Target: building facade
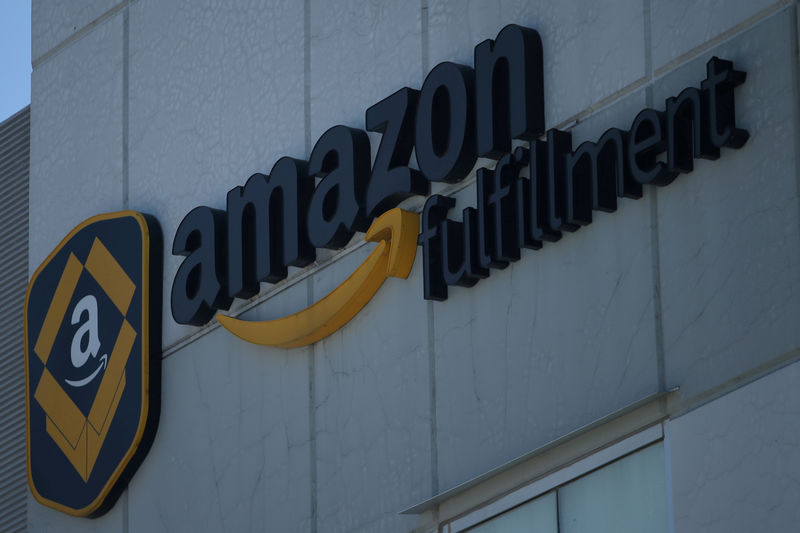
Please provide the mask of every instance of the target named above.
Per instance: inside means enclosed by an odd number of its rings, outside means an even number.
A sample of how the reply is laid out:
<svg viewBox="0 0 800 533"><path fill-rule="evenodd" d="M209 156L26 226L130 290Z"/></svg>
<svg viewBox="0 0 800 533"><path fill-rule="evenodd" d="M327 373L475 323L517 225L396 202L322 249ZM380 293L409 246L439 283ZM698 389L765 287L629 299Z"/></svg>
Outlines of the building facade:
<svg viewBox="0 0 800 533"><path fill-rule="evenodd" d="M793 531L800 523L800 326L800 80L798 76L798 2L790 0L557 2L424 0L411 2L280 0L238 2L126 0L33 0L28 263L29 278L74 226L97 214L131 209L157 217L164 235L160 422L149 452L110 511L91 520L50 509L27 495L27 528L31 531L513 531ZM733 89L736 125L750 134L741 147L722 146L717 159L690 159L689 169L664 185L644 184L640 198L618 198L615 212L590 211L590 223L492 270L473 287L451 286L443 302L424 298L426 268L421 246L407 279L390 277L354 318L328 336L301 348L276 348L249 343L229 333L215 318L200 326L178 324L170 306L174 281L185 257L171 253L182 220L196 205L226 210L226 194L256 173L267 174L283 155L307 162L319 140L335 124L365 130L365 110L404 87L420 90L430 72L445 61L473 67L475 47L511 24L533 29L540 35L544 126L535 138L547 142L546 130L570 132L573 149L613 128L628 132L642 109L667 110L667 100L688 87L700 88L713 57L728 61L747 78ZM224 314L244 320L271 320L299 312L335 290L376 248L358 231L344 246L317 250L313 260L248 298L236 298ZM495 169L498 157L483 157L453 183L436 182L398 205L419 214L432 194L455 199L447 217L462 222L462 208L479 206L480 168ZM369 136L373 163L383 136L373 130ZM511 148L527 148L537 140L515 139ZM520 176L532 179L530 165L521 165Z"/></svg>

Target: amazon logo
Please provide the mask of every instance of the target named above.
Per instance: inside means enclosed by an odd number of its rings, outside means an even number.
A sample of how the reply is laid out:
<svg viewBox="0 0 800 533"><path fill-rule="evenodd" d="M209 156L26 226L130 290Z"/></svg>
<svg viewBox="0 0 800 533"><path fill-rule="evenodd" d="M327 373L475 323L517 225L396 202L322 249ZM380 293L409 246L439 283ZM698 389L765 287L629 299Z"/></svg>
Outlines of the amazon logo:
<svg viewBox="0 0 800 533"><path fill-rule="evenodd" d="M200 205L186 215L176 232L171 253L184 257L170 290L173 319L182 324L203 325L215 316L226 329L249 342L292 348L316 342L345 324L362 309L388 276L407 278L419 244L423 251L424 299L446 300L450 286L469 287L520 258L522 248L536 250L592 223L593 211L616 212L623 199L641 199L645 185L666 186L682 173L692 172L694 158L718 159L722 148L741 149L750 135L735 124L734 89L745 81L745 72L734 69L732 62L712 57L699 87L688 87L659 107L641 110L628 129L610 128L596 142L588 141L574 149L570 131L545 130L542 41L536 30L509 24L496 37L475 46L473 66L442 62L432 69L419 89L404 87L365 110L365 130L335 125L319 137L307 161L283 156L266 175L259 172L228 192L225 210ZM260 282L274 283L286 278L288 266L303 267L314 262L317 248L341 249L360 231L378 245L360 267L329 295L298 313L272 321L250 322L224 315L235 298L249 299L259 292ZM474 207L463 208L460 221L450 217L454 199L429 192L431 183L458 183L472 171L479 157L495 160L496 165L476 170ZM400 202L415 195L428 197L420 215L399 209ZM382 134L373 162L368 131ZM413 152L417 168L409 164Z"/></svg>
<svg viewBox="0 0 800 533"><path fill-rule="evenodd" d="M315 144L307 161L286 157L279 159L268 174L257 173L227 193L226 210L200 206L187 213L173 240L172 253L185 257L174 279L171 292L171 311L177 323L201 325L211 320L219 310L228 310L234 298L250 298L259 292L259 282L274 283L286 278L288 266L303 267L315 261L317 248L340 249L358 232L365 232L367 240L378 242L377 247L359 268L333 292L304 311L275 321L249 323L219 314L221 324L247 341L280 346L301 346L318 340L338 329L362 308L387 276L406 277L416 255L419 215L396 208L399 203L414 195L428 196L431 182L457 183L469 173L479 156L497 158L511 150L512 139L532 140L544 131L542 48L539 33L531 29L509 24L495 38L475 46L475 66L443 62L432 68L420 89L404 87L365 110L365 130L336 125L325 131ZM383 134L373 163L368 131ZM419 168L408 166L413 151Z"/></svg>
<svg viewBox="0 0 800 533"><path fill-rule="evenodd" d="M71 231L33 274L27 291L25 309L28 480L32 493L39 502L75 516L97 516L110 508L145 455L154 436L158 420L160 397L161 316L161 239L159 226L152 217L131 211L94 216Z"/></svg>

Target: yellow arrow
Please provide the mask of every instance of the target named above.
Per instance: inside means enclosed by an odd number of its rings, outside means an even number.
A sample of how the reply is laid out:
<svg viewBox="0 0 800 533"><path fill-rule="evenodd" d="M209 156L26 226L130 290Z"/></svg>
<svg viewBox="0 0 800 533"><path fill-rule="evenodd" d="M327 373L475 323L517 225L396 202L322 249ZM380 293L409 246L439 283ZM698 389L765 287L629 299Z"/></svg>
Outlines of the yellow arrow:
<svg viewBox="0 0 800 533"><path fill-rule="evenodd" d="M358 313L374 295L387 277L407 278L412 268L416 252L419 226L419 214L395 208L384 213L374 221L364 237L367 242L378 242L377 246L360 266L342 283L325 297L300 312L279 319L264 321L246 321L219 314L217 318L221 325L238 337L251 343L289 348L304 346L319 341L342 327Z"/></svg>

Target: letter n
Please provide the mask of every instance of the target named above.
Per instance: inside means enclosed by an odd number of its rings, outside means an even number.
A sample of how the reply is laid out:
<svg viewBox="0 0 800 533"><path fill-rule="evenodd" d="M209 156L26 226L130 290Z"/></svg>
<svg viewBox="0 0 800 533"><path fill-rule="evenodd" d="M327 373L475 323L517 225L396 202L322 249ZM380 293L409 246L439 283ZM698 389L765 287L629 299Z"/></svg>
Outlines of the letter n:
<svg viewBox="0 0 800 533"><path fill-rule="evenodd" d="M476 109L477 151L479 156L496 159L511 151L511 139L533 140L544 132L543 58L541 39L537 31L516 25L508 25L500 31L495 40L487 40L477 45L474 50L474 58L476 74Z"/></svg>

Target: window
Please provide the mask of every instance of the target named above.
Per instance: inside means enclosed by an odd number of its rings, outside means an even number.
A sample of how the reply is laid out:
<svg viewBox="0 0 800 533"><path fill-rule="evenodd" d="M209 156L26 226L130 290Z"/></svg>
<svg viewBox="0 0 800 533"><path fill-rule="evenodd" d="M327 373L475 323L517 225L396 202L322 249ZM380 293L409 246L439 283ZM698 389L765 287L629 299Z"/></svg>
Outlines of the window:
<svg viewBox="0 0 800 533"><path fill-rule="evenodd" d="M632 449L631 443L623 442L599 452L516 491L486 506L444 525L440 531L444 533L638 533L642 532L667 533L667 501L663 442L633 437L633 443L640 442L639 446ZM649 445L640 446L649 440Z"/></svg>
<svg viewBox="0 0 800 533"><path fill-rule="evenodd" d="M560 533L607 532L625 533L654 532L666 532L667 525L665 479L663 443L659 442L616 461L557 489Z"/></svg>
<svg viewBox="0 0 800 533"><path fill-rule="evenodd" d="M515 532L538 533L554 533L558 531L557 492L553 491L521 505L494 518L488 520L470 529L469 533L500 533Z"/></svg>

